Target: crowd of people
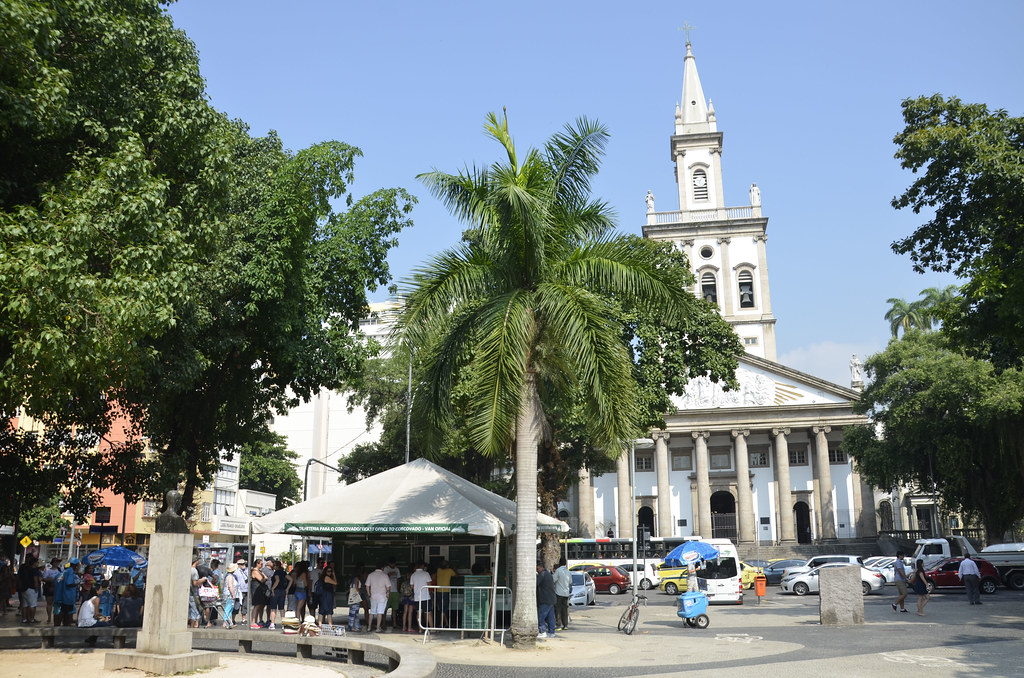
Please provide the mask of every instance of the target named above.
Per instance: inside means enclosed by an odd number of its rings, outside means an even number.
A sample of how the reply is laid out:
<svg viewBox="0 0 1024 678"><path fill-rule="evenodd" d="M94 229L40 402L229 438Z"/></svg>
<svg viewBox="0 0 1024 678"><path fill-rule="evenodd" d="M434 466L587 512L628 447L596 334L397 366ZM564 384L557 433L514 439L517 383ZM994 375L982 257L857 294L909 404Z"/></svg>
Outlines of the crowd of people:
<svg viewBox="0 0 1024 678"><path fill-rule="evenodd" d="M234 628L239 624L254 629L275 630L282 626L297 626L301 624L334 625L336 604L347 611L347 624L342 617L342 625L350 632L417 632L423 627L432 627L436 613L441 628L450 622L451 582L457 573L446 560L433 569L421 560L404 575L393 557L370 568L358 562L346 576L339 576L334 561L325 560L315 566L306 559L289 566L279 559L256 559L250 569L244 559L225 565L215 559L207 563L196 554L192 563L188 626ZM417 620L417 610L422 612L422 618Z"/></svg>
<svg viewBox="0 0 1024 678"><path fill-rule="evenodd" d="M143 619L144 593L144 570L132 570L126 567L113 568L84 565L77 557L65 562L57 556L44 564L35 555L26 555L16 571L5 557L0 561L0 613L7 614L10 608L10 596L15 592L18 597L18 612L22 625L43 623L38 608L44 607L46 615L45 623L57 626L101 627L112 625L123 627L141 627ZM96 642L96 637L89 637L86 642L92 644Z"/></svg>

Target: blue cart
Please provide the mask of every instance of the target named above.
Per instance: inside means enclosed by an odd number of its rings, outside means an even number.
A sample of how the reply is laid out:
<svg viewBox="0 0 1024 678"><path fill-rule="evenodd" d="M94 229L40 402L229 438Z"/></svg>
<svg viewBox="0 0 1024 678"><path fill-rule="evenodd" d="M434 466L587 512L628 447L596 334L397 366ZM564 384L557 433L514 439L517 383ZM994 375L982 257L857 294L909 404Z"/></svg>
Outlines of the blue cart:
<svg viewBox="0 0 1024 678"><path fill-rule="evenodd" d="M678 604L677 615L685 621L688 626L703 629L707 628L710 624L710 620L707 614L708 600L707 594L701 591L688 591L678 597Z"/></svg>

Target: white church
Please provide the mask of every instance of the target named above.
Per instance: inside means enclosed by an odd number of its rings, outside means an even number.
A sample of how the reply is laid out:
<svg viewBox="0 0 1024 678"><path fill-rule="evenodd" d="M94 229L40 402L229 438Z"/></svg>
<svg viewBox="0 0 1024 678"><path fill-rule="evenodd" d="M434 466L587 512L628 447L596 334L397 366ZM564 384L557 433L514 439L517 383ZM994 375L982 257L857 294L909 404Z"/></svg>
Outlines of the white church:
<svg viewBox="0 0 1024 678"><path fill-rule="evenodd" d="M842 431L846 425L868 423L866 418L851 411L860 385L859 363L851 361L852 388L837 385L776 363L775 317L772 312L766 244L768 218L762 215L760 190L752 184L744 205L727 208L722 181L723 134L718 130L714 108L705 99L691 47L687 41L681 102L677 106L670 144L678 190L678 211L655 211L654 196L648 193L644 237L670 242L687 254L696 278L694 293L715 302L746 348L736 374L742 388L731 392L705 378L691 382L684 397L674 398L675 411L666 415L667 429L649 432L655 444L635 452L635 501L629 489L629 454L619 458L617 472L593 477L583 471L572 500L562 506L582 537L632 537L634 519L654 537L727 537L740 544L790 544L877 536L873 490L862 481L842 447Z"/></svg>

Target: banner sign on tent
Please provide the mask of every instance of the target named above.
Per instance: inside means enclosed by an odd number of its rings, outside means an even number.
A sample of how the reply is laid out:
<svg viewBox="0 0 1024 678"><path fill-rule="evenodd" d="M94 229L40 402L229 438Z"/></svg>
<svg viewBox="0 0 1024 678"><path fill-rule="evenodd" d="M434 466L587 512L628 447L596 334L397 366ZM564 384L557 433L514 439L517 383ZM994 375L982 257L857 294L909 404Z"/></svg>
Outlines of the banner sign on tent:
<svg viewBox="0 0 1024 678"><path fill-rule="evenodd" d="M446 533L467 534L469 527L467 523L406 524L399 523L385 524L331 523L285 523L285 532L290 532L300 533L304 532L341 533Z"/></svg>

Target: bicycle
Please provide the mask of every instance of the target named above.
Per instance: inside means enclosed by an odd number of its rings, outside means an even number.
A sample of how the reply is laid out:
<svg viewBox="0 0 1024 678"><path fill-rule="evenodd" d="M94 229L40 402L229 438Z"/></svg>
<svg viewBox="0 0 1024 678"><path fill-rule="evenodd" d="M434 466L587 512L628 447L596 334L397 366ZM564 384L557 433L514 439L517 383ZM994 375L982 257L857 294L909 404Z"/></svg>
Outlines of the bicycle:
<svg viewBox="0 0 1024 678"><path fill-rule="evenodd" d="M633 598L620 618L618 625L618 630L630 635L632 634L636 627L639 619L639 606L642 602L646 607L647 601L647 596L642 594L634 594Z"/></svg>

